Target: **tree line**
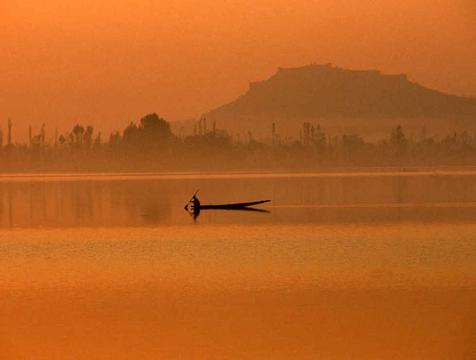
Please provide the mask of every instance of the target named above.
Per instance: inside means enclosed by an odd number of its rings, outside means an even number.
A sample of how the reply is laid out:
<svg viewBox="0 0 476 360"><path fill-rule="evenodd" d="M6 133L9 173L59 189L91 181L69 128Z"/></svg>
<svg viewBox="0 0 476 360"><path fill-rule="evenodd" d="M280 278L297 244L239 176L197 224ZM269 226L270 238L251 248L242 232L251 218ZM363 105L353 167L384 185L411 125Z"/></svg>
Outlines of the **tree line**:
<svg viewBox="0 0 476 360"><path fill-rule="evenodd" d="M92 126L77 124L67 133L54 135L54 139L47 140L44 125L38 134L33 134L30 126L28 144L12 144L12 122L8 121L8 131L5 144L3 133L0 131L0 168L2 172L15 171L154 171L281 169L316 169L329 167L404 166L455 166L476 165L476 136L467 132L453 133L443 137L421 136L416 139L406 135L402 126L395 126L383 140L371 142L367 141L359 134L328 135L319 125L306 122L302 124L299 139L282 139L276 131L276 124L271 126L269 139L257 140L249 133L245 142L233 137L224 130L217 129L215 124L208 130L205 119L200 119L195 126L193 134L180 137L174 134L169 123L155 113L144 116L137 122L132 122L122 131L110 133L108 138L103 139L101 132L96 132Z"/></svg>

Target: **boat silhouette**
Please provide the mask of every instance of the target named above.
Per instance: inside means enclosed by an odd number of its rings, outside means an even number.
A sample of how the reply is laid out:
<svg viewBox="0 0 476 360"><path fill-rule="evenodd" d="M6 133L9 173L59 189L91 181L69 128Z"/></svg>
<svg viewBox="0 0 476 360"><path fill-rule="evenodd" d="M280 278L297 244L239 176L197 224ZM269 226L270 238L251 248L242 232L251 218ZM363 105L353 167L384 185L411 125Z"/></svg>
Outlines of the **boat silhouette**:
<svg viewBox="0 0 476 360"><path fill-rule="evenodd" d="M185 206L184 209L191 214L196 218L199 214L201 210L228 210L247 211L264 212L268 212L267 210L252 208L254 206L271 202L271 200L262 200L246 202L235 203L221 204L201 204L201 203L197 196L198 190L196 192Z"/></svg>

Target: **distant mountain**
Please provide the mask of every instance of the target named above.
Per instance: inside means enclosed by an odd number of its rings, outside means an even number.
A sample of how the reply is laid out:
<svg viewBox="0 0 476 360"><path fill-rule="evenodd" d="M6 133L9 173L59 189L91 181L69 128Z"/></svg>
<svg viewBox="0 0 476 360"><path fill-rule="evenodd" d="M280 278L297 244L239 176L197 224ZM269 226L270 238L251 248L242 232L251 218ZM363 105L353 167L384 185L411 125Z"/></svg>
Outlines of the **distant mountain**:
<svg viewBox="0 0 476 360"><path fill-rule="evenodd" d="M218 127L234 132L254 132L263 137L269 133L273 122L283 131L282 135L296 135L304 121L314 122L334 133L347 132L375 135L398 123L416 130L424 126L437 132L462 129L472 130L476 129L476 99L445 94L409 81L406 75L387 75L375 70L348 70L328 65L311 65L295 68L281 68L268 80L251 83L248 91L234 101L204 114L210 123L215 121Z"/></svg>

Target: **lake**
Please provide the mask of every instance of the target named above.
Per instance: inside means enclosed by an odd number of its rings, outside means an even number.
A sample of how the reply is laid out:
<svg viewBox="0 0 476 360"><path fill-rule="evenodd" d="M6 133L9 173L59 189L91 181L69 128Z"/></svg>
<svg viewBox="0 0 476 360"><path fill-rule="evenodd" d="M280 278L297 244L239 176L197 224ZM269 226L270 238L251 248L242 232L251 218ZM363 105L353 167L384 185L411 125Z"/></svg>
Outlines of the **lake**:
<svg viewBox="0 0 476 360"><path fill-rule="evenodd" d="M476 172L468 171L379 171L336 173L126 174L0 175L0 359L475 359L476 351ZM201 203L212 204L269 199L273 202L259 207L263 212L207 210L195 220L182 208L198 188Z"/></svg>

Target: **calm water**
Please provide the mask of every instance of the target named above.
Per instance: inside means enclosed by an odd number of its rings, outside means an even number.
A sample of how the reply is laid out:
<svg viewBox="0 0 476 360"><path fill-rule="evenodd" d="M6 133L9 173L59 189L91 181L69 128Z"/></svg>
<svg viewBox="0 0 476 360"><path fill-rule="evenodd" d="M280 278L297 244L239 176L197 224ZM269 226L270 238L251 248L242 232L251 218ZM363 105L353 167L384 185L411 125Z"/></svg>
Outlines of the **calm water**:
<svg viewBox="0 0 476 360"><path fill-rule="evenodd" d="M170 174L166 175L0 176L0 359L475 359L476 352L476 173L450 172L388 173L225 175ZM197 188L203 203L220 203L266 199L274 200L260 212L203 211L196 221L182 208Z"/></svg>

